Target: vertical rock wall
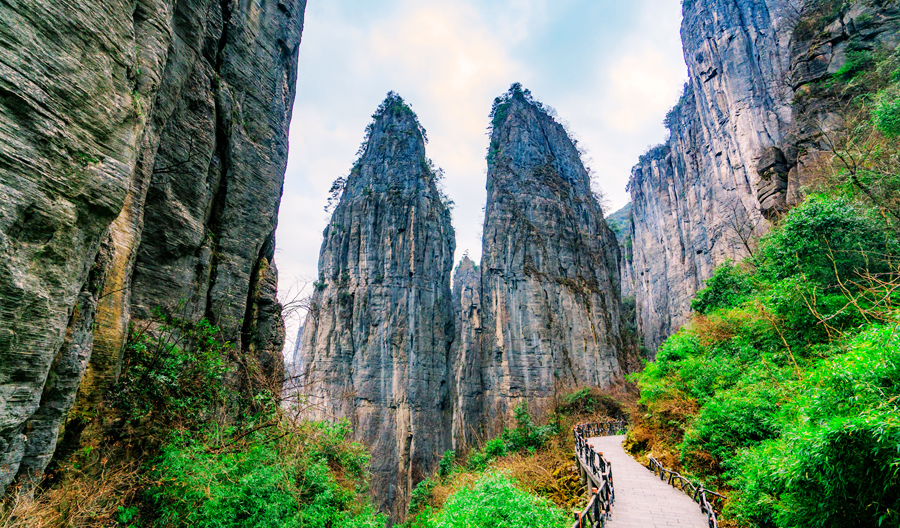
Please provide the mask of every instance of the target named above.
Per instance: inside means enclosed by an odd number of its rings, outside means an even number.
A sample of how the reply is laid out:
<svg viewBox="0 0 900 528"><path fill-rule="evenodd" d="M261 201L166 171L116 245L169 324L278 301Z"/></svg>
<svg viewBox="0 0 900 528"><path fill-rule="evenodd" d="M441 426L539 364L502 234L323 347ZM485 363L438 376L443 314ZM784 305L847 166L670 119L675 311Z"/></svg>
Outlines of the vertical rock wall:
<svg viewBox="0 0 900 528"><path fill-rule="evenodd" d="M481 268L465 255L454 272L452 289L456 320L455 325L455 336L452 347L451 362L451 397L453 405L452 433L453 450L463 451L469 446L477 446L479 441L484 439L484 403L481 340L483 329L481 321Z"/></svg>
<svg viewBox="0 0 900 528"><path fill-rule="evenodd" d="M785 0L696 0L684 3L681 34L689 77L681 100L665 119L670 135L666 143L648 151L633 169L629 187L633 202L632 227L633 259L623 266L631 276L640 332L646 346L653 352L665 338L688 320L691 299L716 266L727 259L740 260L752 253L755 239L768 229L768 224L800 199L804 162L825 148L821 133L841 126L833 94L828 94L815 82L827 79L844 64L849 43L866 50L893 50L897 44L897 5L867 0L850 3L820 2L790 3Z"/></svg>
<svg viewBox="0 0 900 528"><path fill-rule="evenodd" d="M278 377L283 334L275 295L274 228L287 154L287 139L305 0L250 2L231 0L140 0L136 2L82 2L13 2L0 5L0 147L0 189L5 197L0 210L0 488L27 473L36 481L55 451L58 431L79 390L80 405L92 406L118 374L129 321L145 319L156 306L169 307L185 301L184 313L195 320L207 315L223 327L228 337L241 343L240 362L253 358Z"/></svg>
<svg viewBox="0 0 900 528"><path fill-rule="evenodd" d="M481 282L482 341L481 352L485 418L498 423L485 424L494 432L518 400L546 401L561 389L582 385L607 386L623 373L621 362L630 347L622 332L617 243L590 188L590 177L565 129L516 85L495 105L488 163L486 216L484 225Z"/></svg>
<svg viewBox="0 0 900 528"><path fill-rule="evenodd" d="M781 143L790 119L790 88L785 80L789 58L789 3L781 0L698 0L684 3L681 33L689 78L679 104L665 118L670 134L668 141L645 154L634 168L629 186L633 201L632 228L633 260L629 262L638 314L638 328L646 347L651 351L687 320L693 295L717 264L727 259L739 259L748 255L747 242L767 229L756 192L759 183L758 162L765 151ZM769 197L771 209L780 209L784 198Z"/></svg>
<svg viewBox="0 0 900 528"><path fill-rule="evenodd" d="M449 213L436 186L435 175L425 157L425 140L415 115L396 94L389 94L370 127L362 155L347 179L342 195L325 232L319 263L319 278L304 328L302 345L305 382L310 389L311 412L315 417L332 419L349 418L356 436L372 448L372 488L378 505L398 521L405 513L412 487L435 469L441 454L451 446L450 349L454 336L454 314L450 284L455 242Z"/></svg>

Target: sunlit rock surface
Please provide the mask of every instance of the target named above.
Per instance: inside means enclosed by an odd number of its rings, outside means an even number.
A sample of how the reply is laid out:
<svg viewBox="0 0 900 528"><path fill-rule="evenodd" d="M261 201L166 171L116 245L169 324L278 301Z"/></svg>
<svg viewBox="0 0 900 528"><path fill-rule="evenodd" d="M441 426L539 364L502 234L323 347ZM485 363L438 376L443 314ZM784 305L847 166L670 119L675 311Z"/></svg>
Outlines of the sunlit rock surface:
<svg viewBox="0 0 900 528"><path fill-rule="evenodd" d="M443 203L425 155L425 142L414 113L393 93L384 102L368 132L363 154L346 180L345 188L325 233L319 261L320 275L305 324L301 348L305 382L310 392L311 415L320 418L351 420L355 436L369 446L372 452L372 488L377 504L396 520L405 514L412 487L435 470L441 454L451 446L450 354L454 333L454 311L450 286L455 241L448 208Z"/></svg>
<svg viewBox="0 0 900 528"><path fill-rule="evenodd" d="M486 215L484 224L481 272L481 355L485 426L494 432L515 404L526 399L539 405L564 388L587 385L606 387L621 375L630 346L622 331L617 243L614 235L605 222L599 205L590 188L590 177L565 129L515 85L501 103L495 106L488 163Z"/></svg>

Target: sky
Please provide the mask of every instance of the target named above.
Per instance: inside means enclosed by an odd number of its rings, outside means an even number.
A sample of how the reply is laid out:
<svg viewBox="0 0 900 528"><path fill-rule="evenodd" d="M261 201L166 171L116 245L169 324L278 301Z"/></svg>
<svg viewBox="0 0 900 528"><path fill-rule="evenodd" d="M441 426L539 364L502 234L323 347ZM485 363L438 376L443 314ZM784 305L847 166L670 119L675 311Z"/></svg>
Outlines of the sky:
<svg viewBox="0 0 900 528"><path fill-rule="evenodd" d="M445 171L444 188L455 204L452 215L457 241L456 261L466 253L478 263L480 259L486 172L487 127L492 100L518 81L539 100L555 109L559 118L587 152L585 160L595 175L595 184L607 198L606 214L616 211L629 201L626 187L631 168L648 148L665 140L664 115L676 102L687 77L678 33L681 20L680 0L370 0L309 0L299 56L298 80L290 130L289 156L276 236L280 299L286 303L305 293L300 289L316 277L322 233L330 217L324 210L332 181L349 173L370 118L389 90L397 91L414 110L427 131L426 155ZM293 349L299 314L288 314L287 352Z"/></svg>

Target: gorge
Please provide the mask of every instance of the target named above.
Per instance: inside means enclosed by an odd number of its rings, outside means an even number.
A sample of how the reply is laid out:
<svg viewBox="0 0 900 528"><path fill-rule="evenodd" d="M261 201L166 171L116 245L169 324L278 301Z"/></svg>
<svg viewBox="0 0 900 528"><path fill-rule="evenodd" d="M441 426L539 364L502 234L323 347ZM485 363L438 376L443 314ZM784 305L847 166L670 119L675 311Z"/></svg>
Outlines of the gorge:
<svg viewBox="0 0 900 528"><path fill-rule="evenodd" d="M562 118L517 82L492 102L488 125L480 260L453 261L457 245L444 172L426 155L427 131L408 102L392 91L375 111L354 164L333 184L315 281L295 350L286 351L275 236L288 162L288 140L297 83L306 0L48 1L0 3L0 335L0 489L8 502L0 512L0 527L39 518L22 504L69 512L82 498L57 500L52 493L125 473L132 479L93 502L107 525L173 526L224 523L251 526L375 526L410 521L436 482L498 458L539 454L573 396L633 392L631 446L636 455L658 450L759 509L729 510L745 526L792 526L789 513L768 511L782 496L745 483L771 471L723 476L769 446L791 446L802 434L778 436L796 426L776 412L811 423L830 415L800 405L808 393L825 401L847 387L822 372L879 339L896 325L893 293L872 294L895 283L896 219L900 219L896 140L900 132L900 5L895 1L683 0L681 37L688 78L678 102L664 118L668 137L636 160L628 184L631 202L619 212L606 211L583 152ZM833 434L861 431L873 423L891 433L892 389L878 386L882 399ZM888 355L845 369L881 376L864 387L895 378ZM892 481L885 476L885 497L859 507L892 522ZM728 420L740 421L753 441L721 432ZM833 225L857 238L838 248ZM831 257L825 273L802 259ZM836 410L865 399L852 394L830 406ZM565 461L550 473L558 484L567 478ZM800 242L821 244L812 250L780 249ZM785 504L807 504L792 491Z"/></svg>

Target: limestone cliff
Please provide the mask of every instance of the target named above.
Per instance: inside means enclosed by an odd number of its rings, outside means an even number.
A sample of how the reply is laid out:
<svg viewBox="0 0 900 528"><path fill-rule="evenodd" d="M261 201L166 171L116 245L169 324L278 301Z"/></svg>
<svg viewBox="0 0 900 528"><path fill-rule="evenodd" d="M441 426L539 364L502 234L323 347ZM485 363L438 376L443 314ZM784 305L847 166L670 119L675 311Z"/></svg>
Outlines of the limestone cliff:
<svg viewBox="0 0 900 528"><path fill-rule="evenodd" d="M481 322L481 269L466 254L458 265L453 276L453 302L455 310L455 335L452 347L451 362L451 396L453 405L452 434L453 450L463 451L469 446L477 446L478 441L483 439L484 425L484 401L481 344L482 327Z"/></svg>
<svg viewBox="0 0 900 528"><path fill-rule="evenodd" d="M485 416L491 421L501 421L517 402L526 400L541 403L563 388L583 385L606 386L621 375L630 345L623 334L619 292L618 245L590 188L590 178L573 143L562 126L516 84L495 103L488 161L486 214L484 223L481 274L481 367ZM498 423L487 423L488 428L496 430Z"/></svg>
<svg viewBox="0 0 900 528"><path fill-rule="evenodd" d="M639 330L646 346L654 352L663 339L688 320L691 299L718 264L727 259L739 260L753 252L754 240L768 229L769 223L799 198L803 163L814 149L821 148L821 132L836 122L822 98L797 98L813 84L832 75L844 64L849 43L868 48L896 47L896 4L875 2L809 2L799 5L781 0L694 0L683 4L682 40L689 78L679 103L665 118L670 135L666 143L648 151L633 169L629 187L633 204L631 233L634 257L622 267L631 275L631 287L637 303Z"/></svg>
<svg viewBox="0 0 900 528"><path fill-rule="evenodd" d="M80 386L80 404L90 408L117 377L130 322L149 318L152 308L181 306L182 314L195 320L207 316L222 327L226 337L240 343L235 362L260 364L263 372L280 377L282 326L275 294L274 231L284 172L305 0L242 2L234 0L141 0L135 1L13 1L0 5L0 173L0 371L0 487L4 488L19 475L37 481L56 449L58 433Z"/></svg>
<svg viewBox="0 0 900 528"><path fill-rule="evenodd" d="M375 115L358 161L345 181L338 180L335 190L344 189L325 233L319 261L319 277L305 324L301 348L305 382L309 388L312 414L320 418L349 418L357 437L372 449L372 487L377 503L397 521L405 512L412 487L435 469L440 456L451 445L450 354L454 333L454 315L450 285L455 240L449 212L436 185L437 176L425 156L424 134L412 110L396 94L390 93Z"/></svg>

